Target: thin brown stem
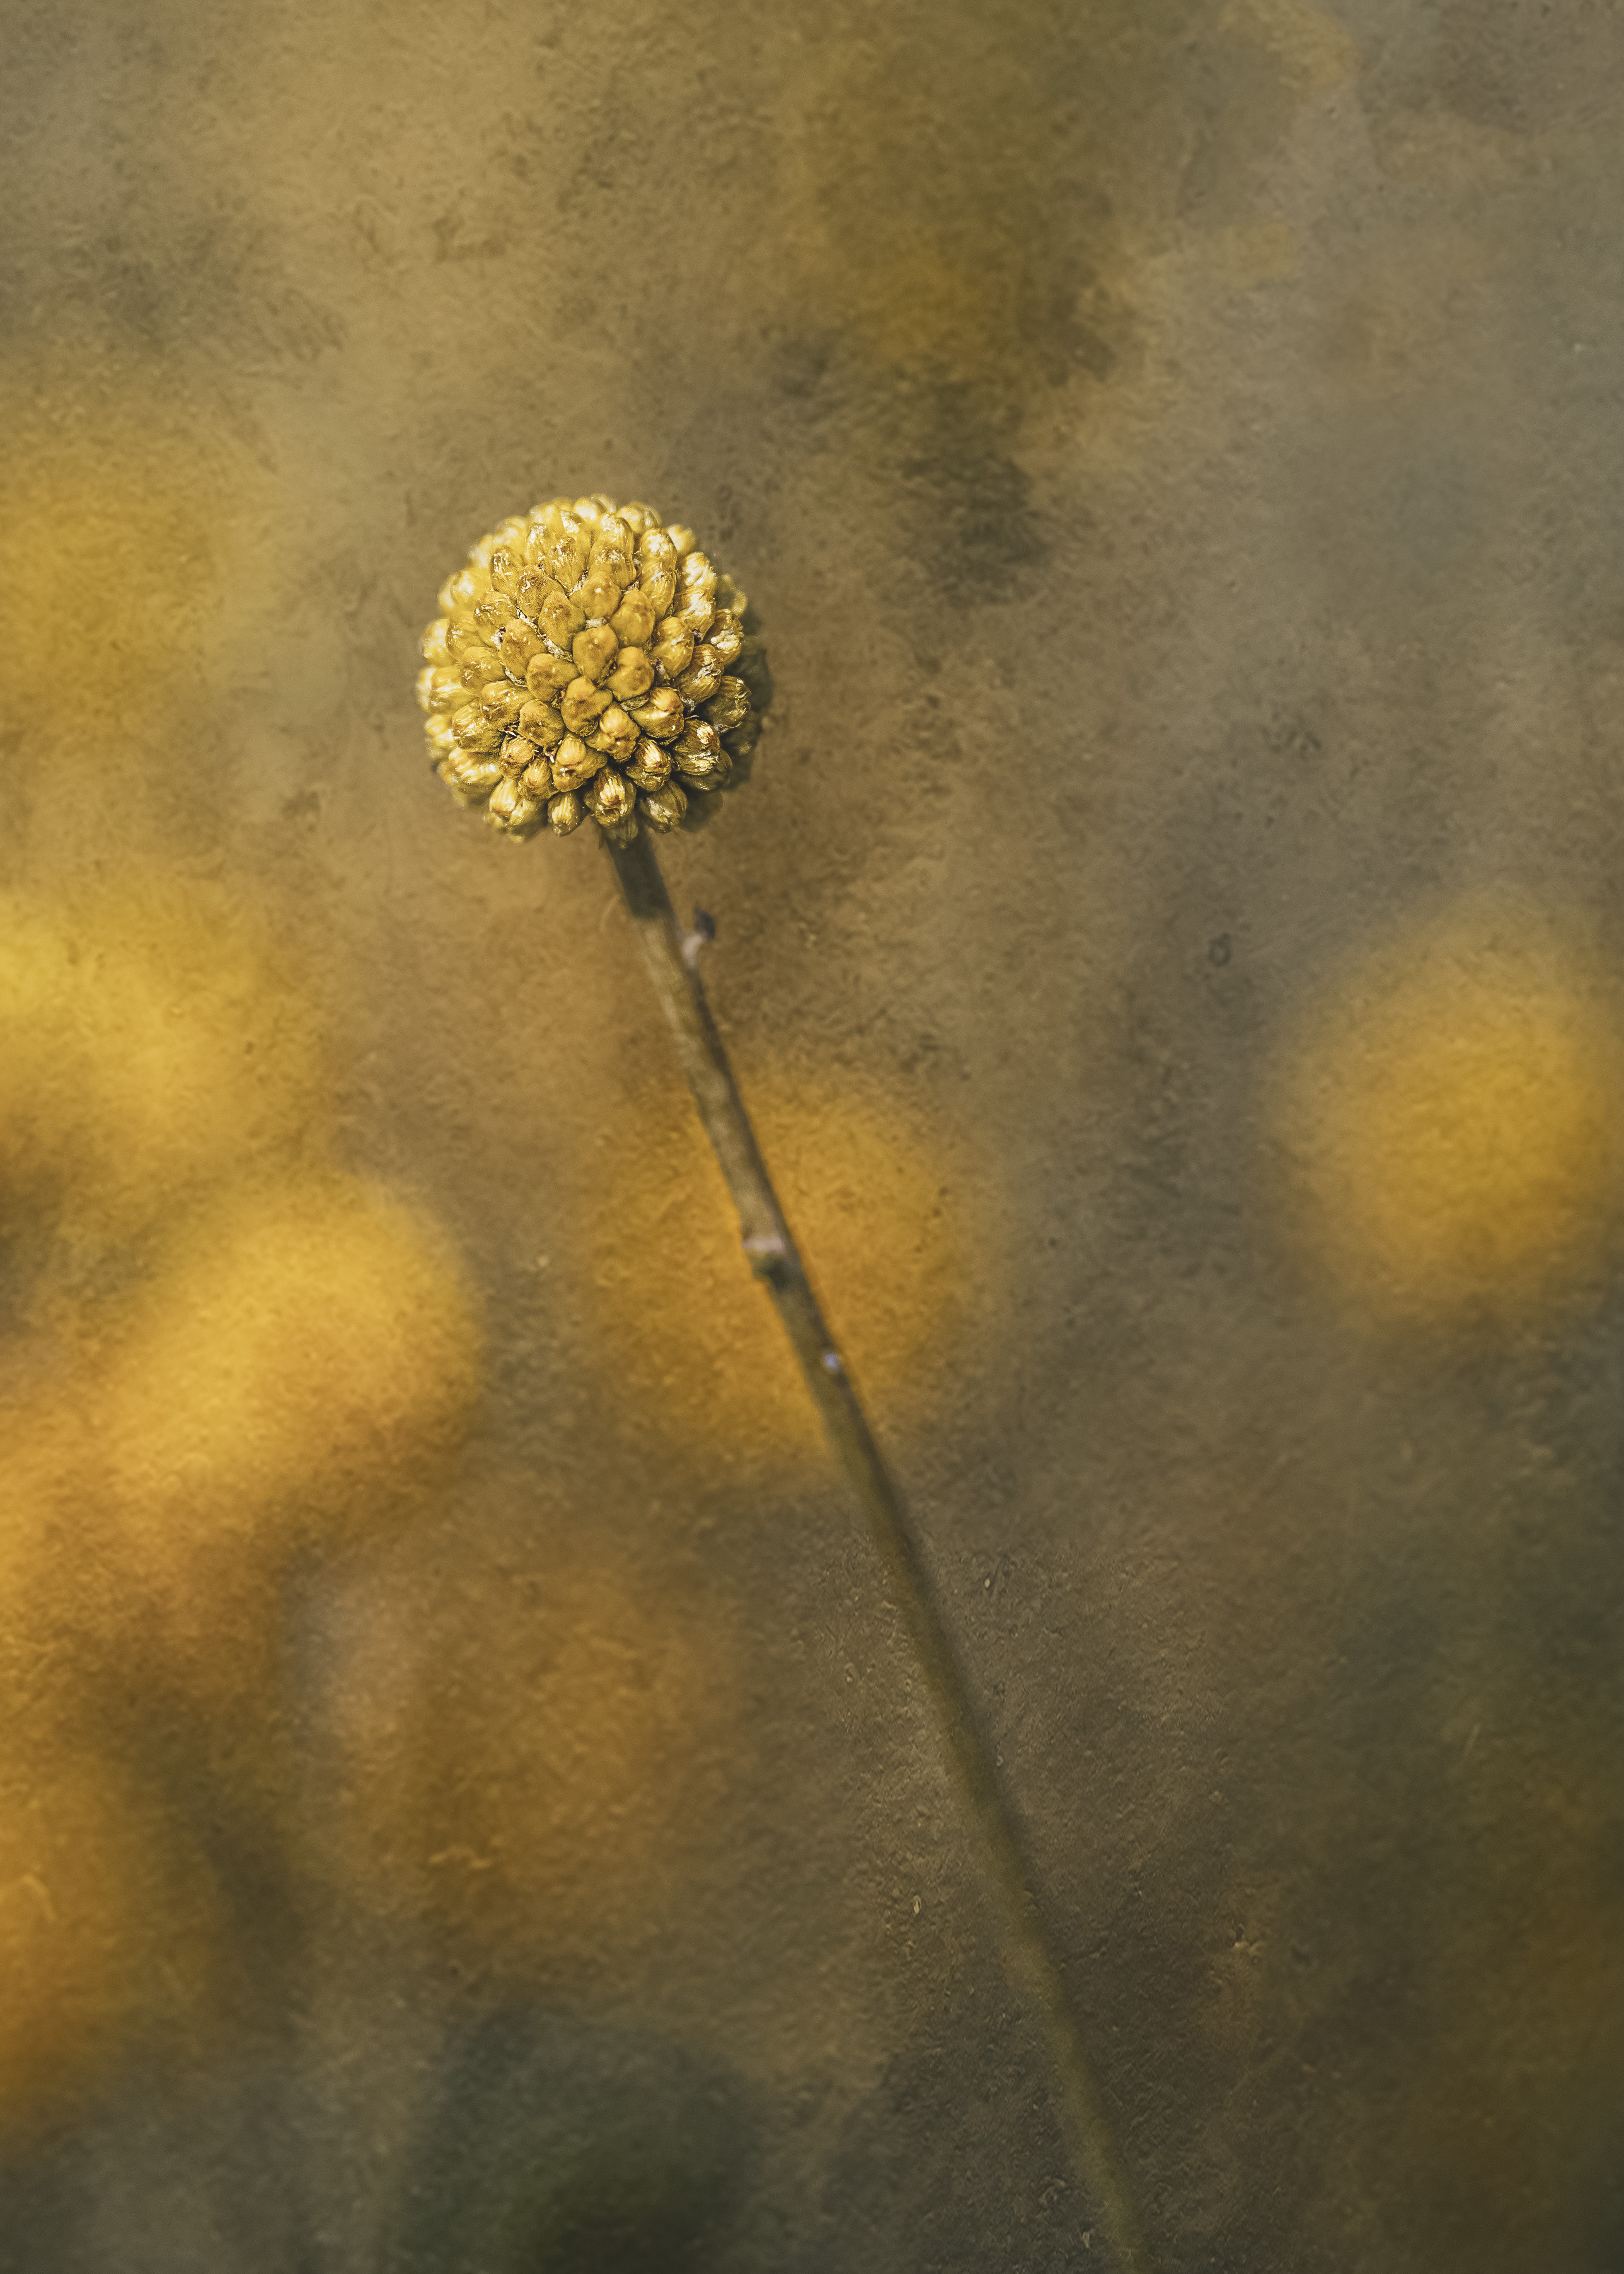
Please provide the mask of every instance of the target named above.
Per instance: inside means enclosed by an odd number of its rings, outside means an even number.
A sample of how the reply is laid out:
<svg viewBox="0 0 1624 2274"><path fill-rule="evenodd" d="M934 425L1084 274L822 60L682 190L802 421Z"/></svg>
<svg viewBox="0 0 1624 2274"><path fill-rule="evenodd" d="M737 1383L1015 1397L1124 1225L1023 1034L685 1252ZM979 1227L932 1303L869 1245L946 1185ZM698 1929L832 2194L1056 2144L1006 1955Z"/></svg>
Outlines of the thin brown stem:
<svg viewBox="0 0 1624 2274"><path fill-rule="evenodd" d="M861 1508L935 1711L953 1781L979 1835L999 1902L1005 1972L1041 2019L1058 2079L1071 2151L1087 2196L1124 2274L1148 2274L1149 2263L1132 2194L1073 2007L1034 1897L1018 1824L973 1706L966 1677L943 1618L921 1549L794 1246L704 997L690 940L680 931L651 840L642 834L627 846L609 846L636 936L700 1113L738 1209L745 1254L772 1294L831 1442Z"/></svg>

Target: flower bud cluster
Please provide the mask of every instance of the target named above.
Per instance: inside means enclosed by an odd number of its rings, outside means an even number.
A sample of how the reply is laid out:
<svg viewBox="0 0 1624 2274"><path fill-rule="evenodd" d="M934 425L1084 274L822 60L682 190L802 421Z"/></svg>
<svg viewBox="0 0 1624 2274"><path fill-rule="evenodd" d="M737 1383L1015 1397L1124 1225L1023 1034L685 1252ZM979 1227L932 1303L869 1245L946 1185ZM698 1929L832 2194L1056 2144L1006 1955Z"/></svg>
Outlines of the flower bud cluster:
<svg viewBox="0 0 1624 2274"><path fill-rule="evenodd" d="M683 825L691 794L724 790L760 730L747 678L761 643L744 628L748 597L699 550L692 530L664 523L651 506L593 496L550 500L485 537L440 593L441 614L424 635L425 666L417 683L434 769L462 802L481 805L498 830L523 838L545 825L565 837L590 820L615 843L628 843L642 825L664 832Z"/></svg>

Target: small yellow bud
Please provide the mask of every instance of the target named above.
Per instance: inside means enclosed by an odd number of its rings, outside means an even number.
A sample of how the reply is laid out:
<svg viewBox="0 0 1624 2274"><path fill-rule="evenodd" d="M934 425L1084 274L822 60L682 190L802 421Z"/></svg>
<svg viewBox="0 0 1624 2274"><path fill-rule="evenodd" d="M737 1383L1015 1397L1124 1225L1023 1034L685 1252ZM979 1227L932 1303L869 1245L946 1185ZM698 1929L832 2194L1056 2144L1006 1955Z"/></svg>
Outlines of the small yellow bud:
<svg viewBox="0 0 1624 2274"><path fill-rule="evenodd" d="M508 727L515 720L526 699L525 690L503 678L485 684L482 689L480 707L485 719Z"/></svg>
<svg viewBox="0 0 1624 2274"><path fill-rule="evenodd" d="M651 790L662 787L669 780L673 763L671 750L657 742L646 738L640 740L624 771L639 789Z"/></svg>
<svg viewBox="0 0 1624 2274"><path fill-rule="evenodd" d="M658 687L644 699L626 704L630 714L646 734L658 741L665 741L680 731L685 716L681 697L674 687Z"/></svg>
<svg viewBox="0 0 1624 2274"><path fill-rule="evenodd" d="M556 646L567 649L585 623L585 611L577 601L553 583L548 588L541 601L538 621L544 631Z"/></svg>
<svg viewBox="0 0 1624 2274"><path fill-rule="evenodd" d="M600 771L605 762L602 754L594 751L576 734L568 733L552 755L551 764L553 784L560 792L582 788Z"/></svg>
<svg viewBox="0 0 1624 2274"><path fill-rule="evenodd" d="M639 588L646 598L658 618L663 616L673 604L678 588L674 571L663 568L643 571Z"/></svg>
<svg viewBox="0 0 1624 2274"><path fill-rule="evenodd" d="M486 811L493 824L513 834L524 833L538 825L545 812L544 802L529 794L516 779L508 778L497 784L491 795Z"/></svg>
<svg viewBox="0 0 1624 2274"><path fill-rule="evenodd" d="M590 738L592 747L603 751L618 765L623 765L630 757L638 742L638 728L619 704L611 704L598 720L597 733Z"/></svg>
<svg viewBox="0 0 1624 2274"><path fill-rule="evenodd" d="M490 588L490 577L487 570L481 567L470 566L454 575L442 588L440 597L440 606L447 614L455 617L469 614L479 600Z"/></svg>
<svg viewBox="0 0 1624 2274"><path fill-rule="evenodd" d="M571 644L571 651L580 675L595 685L612 666L618 652L619 642L605 622L586 628L576 634Z"/></svg>
<svg viewBox="0 0 1624 2274"><path fill-rule="evenodd" d="M515 722L517 729L540 748L550 749L563 737L565 727L561 714L556 707L532 696L523 704Z"/></svg>
<svg viewBox="0 0 1624 2274"><path fill-rule="evenodd" d="M530 624L520 617L514 620L503 630L500 643L500 651L505 669L510 675L522 680L525 677L530 659L544 651L542 638Z"/></svg>
<svg viewBox="0 0 1624 2274"><path fill-rule="evenodd" d="M699 644L694 649L691 666L676 681L685 703L697 704L708 702L720 686L723 676L721 659L709 644Z"/></svg>
<svg viewBox="0 0 1624 2274"><path fill-rule="evenodd" d="M452 715L451 725L458 744L464 749L493 749L501 739L501 727L492 724L485 718L481 704L470 704L462 707Z"/></svg>
<svg viewBox="0 0 1624 2274"><path fill-rule="evenodd" d="M725 668L736 660L743 646L743 634L740 616L718 608L705 636L707 642L716 651Z"/></svg>
<svg viewBox="0 0 1624 2274"><path fill-rule="evenodd" d="M613 669L605 682L618 700L625 701L643 695L652 686L654 679L653 666L642 646L624 646L619 651Z"/></svg>
<svg viewBox="0 0 1624 2274"><path fill-rule="evenodd" d="M665 621L678 624L696 638L703 637L710 626L715 612L702 585L680 590L673 610Z"/></svg>
<svg viewBox="0 0 1624 2274"><path fill-rule="evenodd" d="M660 525L662 518L656 508L641 501L634 501L619 507L620 517L626 523L635 538L640 538L649 529Z"/></svg>
<svg viewBox="0 0 1624 2274"><path fill-rule="evenodd" d="M705 705L705 714L709 721L719 730L725 733L742 724L751 711L749 693L743 681L735 677L723 676L715 697Z"/></svg>
<svg viewBox="0 0 1624 2274"><path fill-rule="evenodd" d="M589 556L592 569L601 568L623 587L635 581L635 542L631 530L623 516L610 511L602 517Z"/></svg>
<svg viewBox="0 0 1624 2274"><path fill-rule="evenodd" d="M450 627L447 620L442 617L431 623L425 630L421 645L421 651L425 660L432 665L445 665L452 659L447 636Z"/></svg>
<svg viewBox="0 0 1624 2274"><path fill-rule="evenodd" d="M657 643L650 651L653 659L670 678L675 678L687 668L692 659L695 634L676 618L668 616L658 623Z"/></svg>
<svg viewBox="0 0 1624 2274"><path fill-rule="evenodd" d="M613 700L607 691L595 687L583 677L575 680L564 692L558 708L570 733L585 735L596 731L597 722Z"/></svg>
<svg viewBox="0 0 1624 2274"><path fill-rule="evenodd" d="M687 809L687 795L675 782L644 791L638 801L639 815L647 819L650 826L663 832L675 829L680 825Z"/></svg>
<svg viewBox="0 0 1624 2274"><path fill-rule="evenodd" d="M510 732L505 738L497 753L498 762L505 775L521 776L538 755L536 744L520 734Z"/></svg>
<svg viewBox="0 0 1624 2274"><path fill-rule="evenodd" d="M586 809L583 799L572 791L555 795L551 800L546 808L548 825L553 832L561 838L572 833L586 819Z"/></svg>
<svg viewBox="0 0 1624 2274"><path fill-rule="evenodd" d="M613 576L594 564L571 596L590 622L605 623L621 606L622 589Z"/></svg>
<svg viewBox="0 0 1624 2274"><path fill-rule="evenodd" d="M523 785L530 795L545 800L551 796L555 787L552 767L548 759L538 753L532 759L521 776Z"/></svg>
<svg viewBox="0 0 1624 2274"><path fill-rule="evenodd" d="M605 765L586 793L588 806L595 819L605 824L622 822L635 814L637 794L624 776L612 766Z"/></svg>
<svg viewBox="0 0 1624 2274"><path fill-rule="evenodd" d="M493 589L516 600L520 584L527 567L522 550L506 543L493 547L488 564Z"/></svg>
<svg viewBox="0 0 1624 2274"><path fill-rule="evenodd" d="M444 761L440 769L443 777L464 802L481 802L503 779L500 764L492 758L467 751L459 751Z"/></svg>
<svg viewBox="0 0 1624 2274"><path fill-rule="evenodd" d="M514 600L500 591L492 590L484 596L473 611L474 621L489 639L513 620L518 612Z"/></svg>
<svg viewBox="0 0 1624 2274"><path fill-rule="evenodd" d="M679 557L676 546L669 532L663 527L648 529L640 538L635 551L640 573L645 579L652 572L668 570L675 577Z"/></svg>
<svg viewBox="0 0 1624 2274"><path fill-rule="evenodd" d="M692 553L696 549L697 538L692 529L681 524L667 524L665 533L673 546L679 561Z"/></svg>
<svg viewBox="0 0 1624 2274"><path fill-rule="evenodd" d="M549 649L539 649L530 659L526 669L525 680L529 692L543 700L553 699L578 675L573 659Z"/></svg>
<svg viewBox="0 0 1624 2274"><path fill-rule="evenodd" d="M610 627L625 645L644 647L652 638L658 619L655 606L646 592L640 587L634 585L624 593L620 605L610 620Z"/></svg>

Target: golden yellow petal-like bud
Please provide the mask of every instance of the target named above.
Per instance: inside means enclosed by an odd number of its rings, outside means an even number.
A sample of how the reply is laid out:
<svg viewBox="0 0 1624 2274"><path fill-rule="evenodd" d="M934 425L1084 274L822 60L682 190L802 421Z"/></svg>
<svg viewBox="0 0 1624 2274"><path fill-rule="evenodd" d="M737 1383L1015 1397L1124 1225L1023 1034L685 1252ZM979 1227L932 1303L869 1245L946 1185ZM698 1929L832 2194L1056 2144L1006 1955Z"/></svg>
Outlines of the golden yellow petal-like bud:
<svg viewBox="0 0 1624 2274"><path fill-rule="evenodd" d="M591 738L593 747L604 751L616 765L623 765L631 757L639 739L639 729L619 704L611 704L598 719L597 734Z"/></svg>
<svg viewBox="0 0 1624 2274"><path fill-rule="evenodd" d="M625 768L628 776L638 788L650 790L661 787L669 780L673 763L672 753L668 748L645 737L640 740Z"/></svg>
<svg viewBox="0 0 1624 2274"><path fill-rule="evenodd" d="M585 612L577 601L553 583L550 584L541 602L538 621L544 632L559 648L568 648L585 622Z"/></svg>
<svg viewBox="0 0 1624 2274"><path fill-rule="evenodd" d="M440 769L442 777L465 802L479 802L504 779L500 765L493 758L468 751L460 751L444 761Z"/></svg>
<svg viewBox="0 0 1624 2274"><path fill-rule="evenodd" d="M492 585L495 591L516 600L520 582L526 572L527 565L522 548L510 544L503 544L492 547L488 565Z"/></svg>
<svg viewBox="0 0 1624 2274"><path fill-rule="evenodd" d="M722 660L707 643L695 646L691 667L678 678L676 683L686 703L698 704L708 702L720 686L723 676Z"/></svg>
<svg viewBox="0 0 1624 2274"><path fill-rule="evenodd" d="M605 622L586 628L575 635L571 644L571 651L580 675L596 685L613 664L619 650L619 641Z"/></svg>
<svg viewBox="0 0 1624 2274"><path fill-rule="evenodd" d="M653 666L642 646L624 646L619 651L613 670L604 682L619 700L625 701L642 696L652 686L654 679Z"/></svg>
<svg viewBox="0 0 1624 2274"><path fill-rule="evenodd" d="M548 531L539 549L536 565L567 591L573 589L585 570L590 553L591 533L571 510L560 511L556 529Z"/></svg>
<svg viewBox="0 0 1624 2274"><path fill-rule="evenodd" d="M769 690L756 637L743 631L744 593L700 548L691 528L662 522L652 505L593 494L543 500L526 517L509 517L481 539L440 594L442 617L427 629L417 690L436 769L464 802L489 801L492 821L508 834L526 834L545 819L557 834L568 834L590 816L615 844L632 841L641 821L661 832L681 825L691 789L719 790L760 728L750 685Z"/></svg>
<svg viewBox="0 0 1624 2274"><path fill-rule="evenodd" d="M590 556L592 566L601 566L623 586L635 579L635 538L623 516L610 510L600 520Z"/></svg>
<svg viewBox="0 0 1624 2274"><path fill-rule="evenodd" d="M553 705L531 696L523 704L515 721L516 729L543 749L552 749L562 737L566 730L560 712Z"/></svg>
<svg viewBox="0 0 1624 2274"><path fill-rule="evenodd" d="M552 650L542 650L531 657L526 670L526 684L530 693L543 700L554 699L578 674L573 659Z"/></svg>
<svg viewBox="0 0 1624 2274"><path fill-rule="evenodd" d="M633 816L638 794L624 776L611 765L605 765L586 793L587 804L594 817L602 823L618 823Z"/></svg>
<svg viewBox="0 0 1624 2274"><path fill-rule="evenodd" d="M679 765L684 765L689 757L707 760L716 755L722 747L719 731L707 719L691 716L686 720L680 734L673 744L673 754Z"/></svg>
<svg viewBox="0 0 1624 2274"><path fill-rule="evenodd" d="M636 558L640 573L644 577L656 571L670 571L674 578L679 561L677 547L666 530L662 527L650 529L641 536L636 549Z"/></svg>
<svg viewBox="0 0 1624 2274"><path fill-rule="evenodd" d="M487 812L493 824L512 833L519 834L535 827L544 817L545 802L528 794L517 779L507 778L496 786L490 797Z"/></svg>
<svg viewBox="0 0 1624 2274"><path fill-rule="evenodd" d="M658 741L665 741L680 731L685 716L681 697L674 687L658 687L645 698L625 705L632 717L646 734Z"/></svg>
<svg viewBox="0 0 1624 2274"><path fill-rule="evenodd" d="M687 797L683 790L674 782L643 792L639 799L638 812L654 828L663 832L679 827L687 809Z"/></svg>
<svg viewBox="0 0 1624 2274"><path fill-rule="evenodd" d="M725 667L731 666L737 659L742 648L744 637L740 615L718 607L705 636L708 644L715 650Z"/></svg>
<svg viewBox="0 0 1624 2274"><path fill-rule="evenodd" d="M451 725L459 745L464 749L493 749L501 739L502 729L485 719L481 704L471 704L463 706L452 715Z"/></svg>
<svg viewBox="0 0 1624 2274"><path fill-rule="evenodd" d="M741 725L749 715L751 708L749 694L743 681L734 677L724 676L716 695L705 706L705 715L710 723L724 733Z"/></svg>
<svg viewBox="0 0 1624 2274"><path fill-rule="evenodd" d="M696 639L703 637L710 629L715 612L702 588L693 588L685 591L680 591L671 615L665 621L680 624Z"/></svg>
<svg viewBox="0 0 1624 2274"><path fill-rule="evenodd" d="M568 734L552 754L551 762L553 783L559 791L573 790L583 787L604 766L603 754L591 750L577 734Z"/></svg>
<svg viewBox="0 0 1624 2274"><path fill-rule="evenodd" d="M623 595L620 606L610 620L610 626L624 645L643 647L652 639L658 618L656 608L647 593L640 586L633 585Z"/></svg>
<svg viewBox="0 0 1624 2274"><path fill-rule="evenodd" d="M605 623L620 606L623 590L612 575L594 563L571 596L590 622Z"/></svg>
<svg viewBox="0 0 1624 2274"><path fill-rule="evenodd" d="M657 640L650 651L653 659L669 677L675 678L687 668L692 659L695 639L695 633L673 616L661 619L657 629Z"/></svg>
<svg viewBox="0 0 1624 2274"><path fill-rule="evenodd" d="M504 593L492 590L484 596L473 610L473 621L489 639L515 619L518 612L515 601Z"/></svg>
<svg viewBox="0 0 1624 2274"><path fill-rule="evenodd" d="M504 678L486 684L481 689L481 710L486 719L507 727L515 720L527 697L524 689Z"/></svg>
<svg viewBox="0 0 1624 2274"><path fill-rule="evenodd" d="M542 636L522 617L517 617L503 629L500 643L500 651L505 670L511 675L522 680L525 677L530 658L543 651Z"/></svg>

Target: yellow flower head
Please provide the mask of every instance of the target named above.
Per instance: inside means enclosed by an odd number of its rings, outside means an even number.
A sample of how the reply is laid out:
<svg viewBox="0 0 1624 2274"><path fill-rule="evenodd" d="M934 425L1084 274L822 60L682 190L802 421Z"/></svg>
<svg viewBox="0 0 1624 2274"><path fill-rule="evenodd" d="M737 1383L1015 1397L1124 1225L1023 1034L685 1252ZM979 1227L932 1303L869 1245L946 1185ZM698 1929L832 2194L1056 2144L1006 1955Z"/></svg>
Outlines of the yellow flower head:
<svg viewBox="0 0 1624 2274"><path fill-rule="evenodd" d="M565 837L590 817L614 843L628 843L643 823L662 832L683 825L691 792L720 792L754 745L766 684L760 642L746 630L747 596L700 551L691 529L665 523L652 507L593 496L550 500L484 538L439 595L442 612L424 636L426 666L417 682L435 769L462 802L482 805L498 830L523 838L545 825Z"/></svg>

